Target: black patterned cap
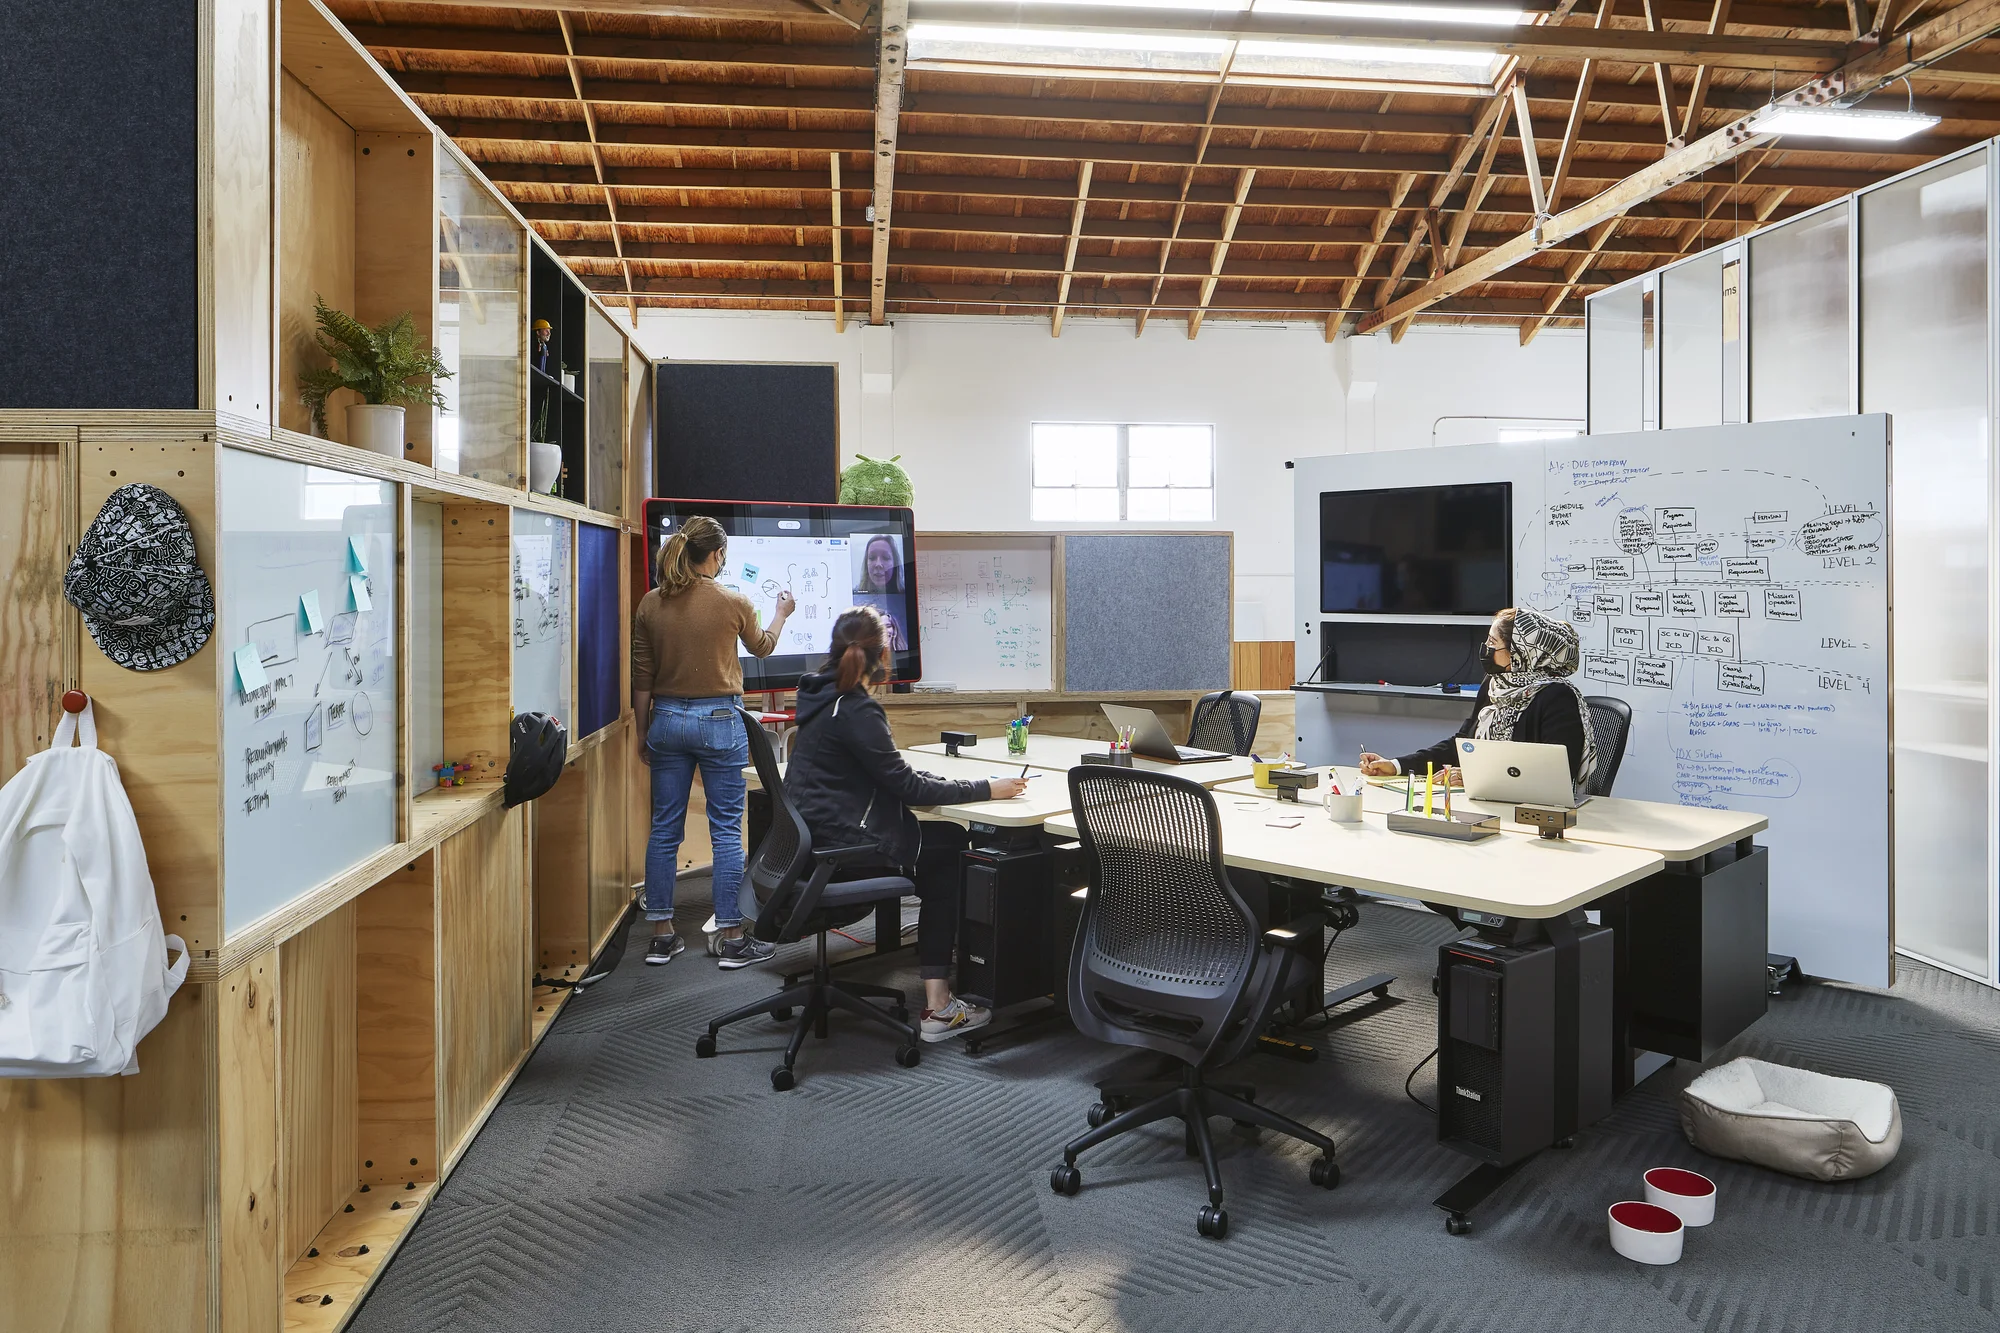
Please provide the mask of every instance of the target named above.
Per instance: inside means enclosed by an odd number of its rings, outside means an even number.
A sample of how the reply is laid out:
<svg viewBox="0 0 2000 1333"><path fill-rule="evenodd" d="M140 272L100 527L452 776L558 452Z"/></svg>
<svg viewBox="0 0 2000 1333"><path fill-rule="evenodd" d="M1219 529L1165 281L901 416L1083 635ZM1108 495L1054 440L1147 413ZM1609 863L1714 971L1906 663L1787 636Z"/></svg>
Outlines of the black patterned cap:
<svg viewBox="0 0 2000 1333"><path fill-rule="evenodd" d="M63 582L64 597L82 612L85 627L108 658L127 669L149 671L175 666L193 656L209 638L214 624L214 603L209 581L198 563L192 530L184 511L168 493L150 485L129 484L112 493L84 533Z"/></svg>

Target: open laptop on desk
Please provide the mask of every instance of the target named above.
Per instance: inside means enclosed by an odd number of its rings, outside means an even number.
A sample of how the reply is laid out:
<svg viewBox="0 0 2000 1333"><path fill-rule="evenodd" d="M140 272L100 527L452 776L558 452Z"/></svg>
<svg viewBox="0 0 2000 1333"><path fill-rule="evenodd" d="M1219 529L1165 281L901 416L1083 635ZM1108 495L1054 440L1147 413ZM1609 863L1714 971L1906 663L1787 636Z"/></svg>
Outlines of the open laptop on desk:
<svg viewBox="0 0 2000 1333"><path fill-rule="evenodd" d="M1169 763L1205 762L1222 760L1232 757L1226 753L1175 744L1158 715L1150 710L1136 707L1105 704L1100 706L1110 723L1122 732L1129 729L1132 735L1131 750L1137 755Z"/></svg>
<svg viewBox="0 0 2000 1333"><path fill-rule="evenodd" d="M1568 752L1563 745L1508 741L1461 739L1455 741L1466 794L1470 799L1513 804L1529 804L1569 808L1579 807L1588 797L1579 798L1571 780Z"/></svg>

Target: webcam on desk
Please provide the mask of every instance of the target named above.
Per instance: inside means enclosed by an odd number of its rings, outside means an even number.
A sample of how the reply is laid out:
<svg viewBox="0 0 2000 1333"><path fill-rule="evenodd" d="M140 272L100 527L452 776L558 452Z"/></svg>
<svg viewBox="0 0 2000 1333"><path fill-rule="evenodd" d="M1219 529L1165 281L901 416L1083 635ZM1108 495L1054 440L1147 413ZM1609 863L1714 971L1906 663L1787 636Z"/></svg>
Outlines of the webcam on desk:
<svg viewBox="0 0 2000 1333"><path fill-rule="evenodd" d="M939 738L945 747L945 753L952 757L959 757L959 747L976 745L978 739L975 733L956 731L942 731Z"/></svg>

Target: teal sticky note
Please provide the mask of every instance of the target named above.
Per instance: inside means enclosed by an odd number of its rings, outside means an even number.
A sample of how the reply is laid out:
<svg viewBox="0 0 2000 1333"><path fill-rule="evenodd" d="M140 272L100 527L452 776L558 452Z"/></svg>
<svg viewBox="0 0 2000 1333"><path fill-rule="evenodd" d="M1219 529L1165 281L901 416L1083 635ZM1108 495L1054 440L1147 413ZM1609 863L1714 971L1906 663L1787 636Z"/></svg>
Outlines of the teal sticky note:
<svg viewBox="0 0 2000 1333"><path fill-rule="evenodd" d="M316 634L323 631L324 623L317 588L301 593L300 608L307 634Z"/></svg>
<svg viewBox="0 0 2000 1333"><path fill-rule="evenodd" d="M368 572L365 553L362 540L359 536L349 536L349 553L353 571L364 575Z"/></svg>
<svg viewBox="0 0 2000 1333"><path fill-rule="evenodd" d="M258 646L253 642L240 646L235 652L235 662L242 693L246 697L268 685L269 681L261 661Z"/></svg>
<svg viewBox="0 0 2000 1333"><path fill-rule="evenodd" d="M361 574L351 574L350 579L350 588L355 610L360 611L373 610L366 576Z"/></svg>

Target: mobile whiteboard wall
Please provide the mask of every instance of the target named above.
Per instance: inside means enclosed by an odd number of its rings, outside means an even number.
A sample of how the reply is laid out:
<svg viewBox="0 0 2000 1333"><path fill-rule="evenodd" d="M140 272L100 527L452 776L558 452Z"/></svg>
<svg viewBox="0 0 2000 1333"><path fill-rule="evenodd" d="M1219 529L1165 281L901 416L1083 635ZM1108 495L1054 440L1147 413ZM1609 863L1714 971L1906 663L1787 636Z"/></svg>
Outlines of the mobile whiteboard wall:
<svg viewBox="0 0 2000 1333"><path fill-rule="evenodd" d="M576 722L569 711L572 692L572 522L527 509L512 510L511 538L513 610L512 704L514 713L543 712L563 722L577 739Z"/></svg>
<svg viewBox="0 0 2000 1333"><path fill-rule="evenodd" d="M225 935L234 933L396 840L397 692L396 629L397 487L355 475L225 448L220 452L220 564L218 621L224 676L222 710Z"/></svg>
<svg viewBox="0 0 2000 1333"><path fill-rule="evenodd" d="M916 540L917 586L923 675L926 682L951 684L959 690L1054 690L1053 537L1029 535L974 536L918 533Z"/></svg>

